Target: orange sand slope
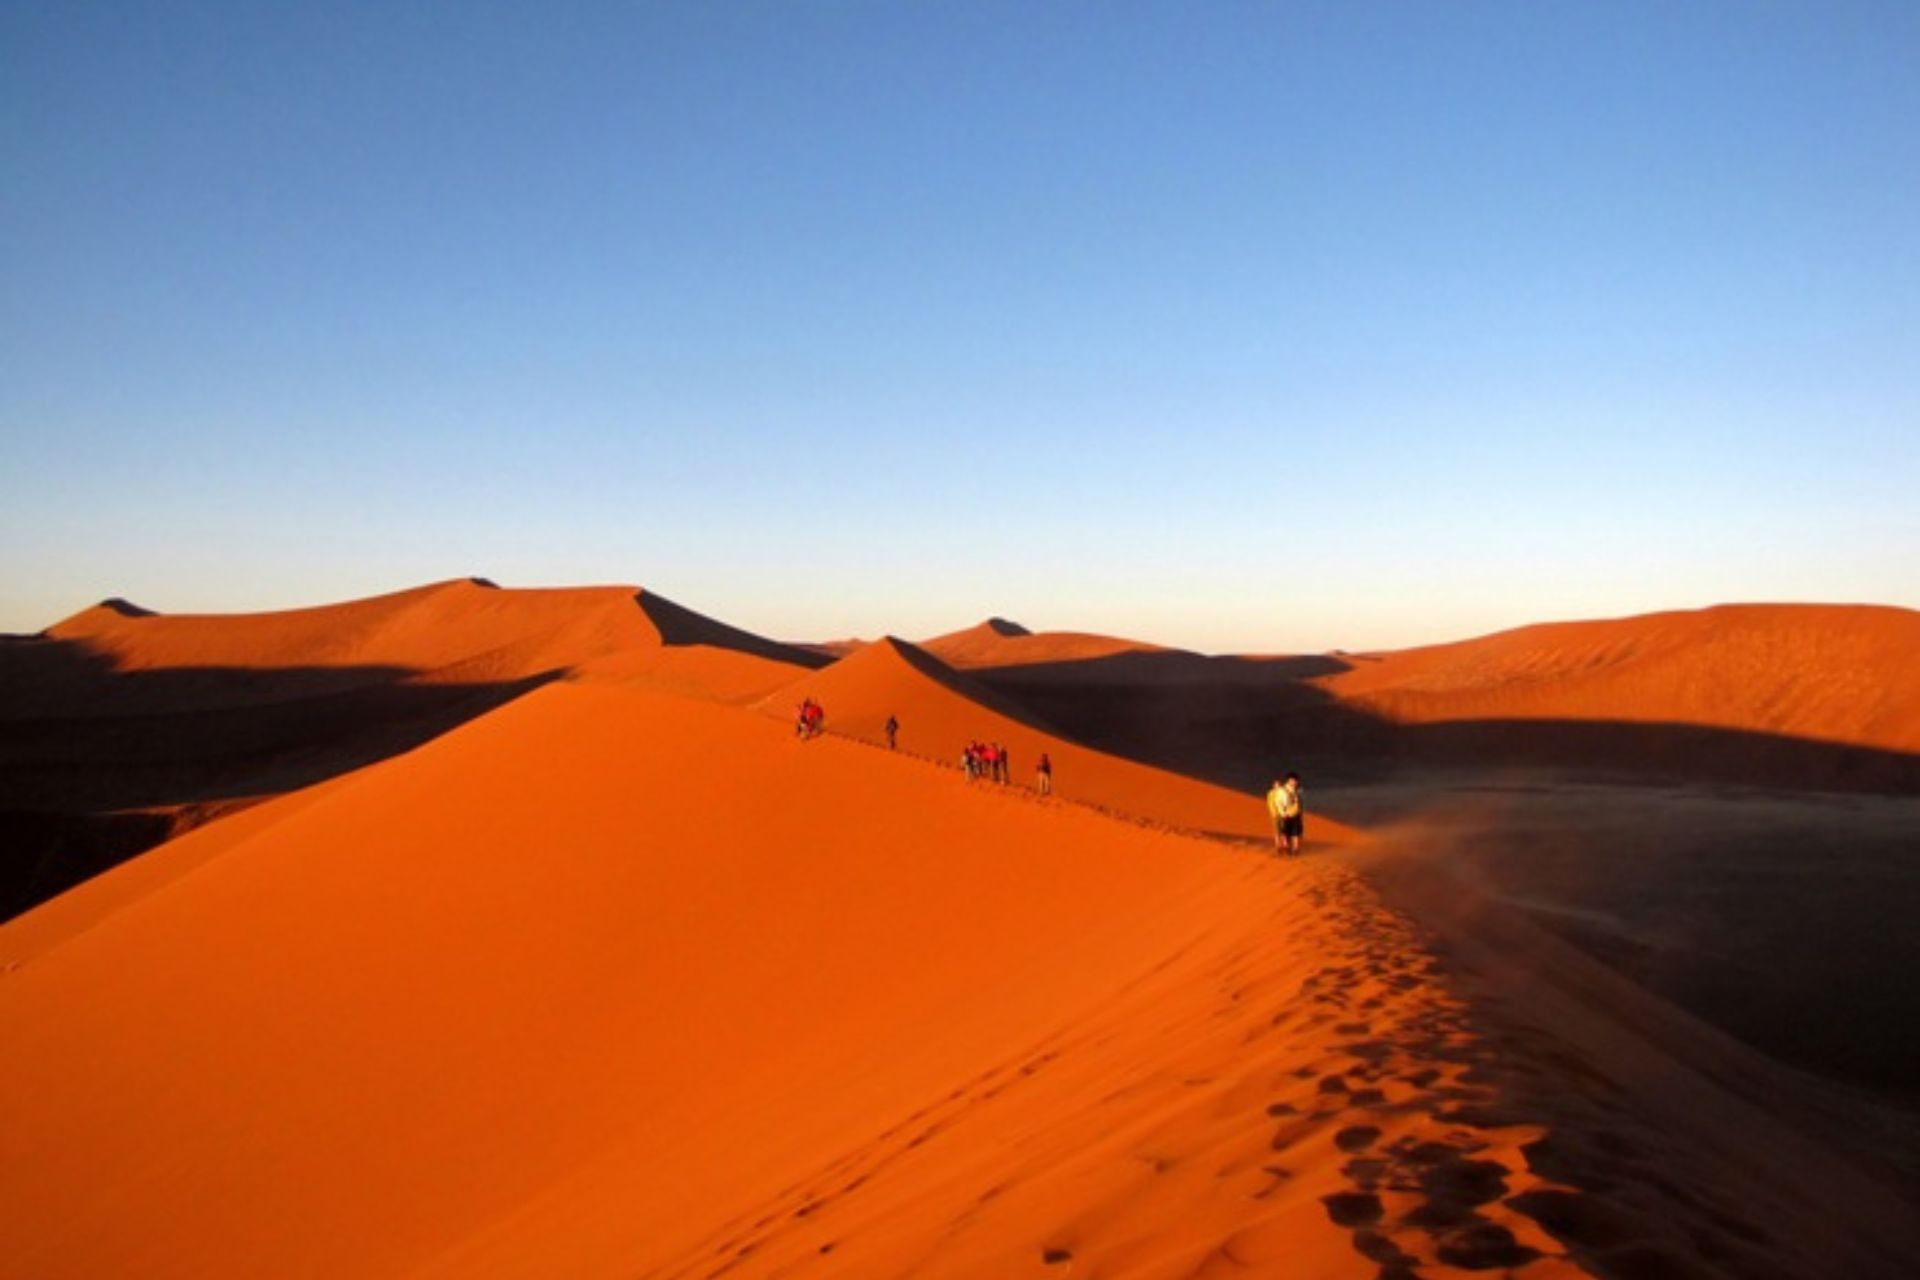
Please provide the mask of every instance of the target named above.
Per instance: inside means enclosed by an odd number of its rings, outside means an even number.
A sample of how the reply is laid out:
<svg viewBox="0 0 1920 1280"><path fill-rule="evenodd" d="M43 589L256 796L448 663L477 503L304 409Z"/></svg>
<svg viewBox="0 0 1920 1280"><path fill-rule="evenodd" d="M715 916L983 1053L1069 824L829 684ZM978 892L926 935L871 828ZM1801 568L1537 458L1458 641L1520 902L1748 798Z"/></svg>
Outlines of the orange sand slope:
<svg viewBox="0 0 1920 1280"><path fill-rule="evenodd" d="M1906 752L1920 752L1920 611L1878 606L1737 605L1612 620L1539 625L1452 644L1350 659L1353 669L1319 681L1341 699L1399 722L1534 719L1669 723L1737 730Z"/></svg>
<svg viewBox="0 0 1920 1280"><path fill-rule="evenodd" d="M1920 785L1920 613L1887 607L1749 605L1603 621L1541 625L1452 644L1400 652L1259 658L1136 649L1074 659L969 665L968 673L996 691L1009 694L1069 735L1098 747L1237 786L1252 786L1251 751L1275 751L1324 782L1331 776L1348 785L1379 781L1407 771L1545 771L1578 778L1644 777L1666 783L1706 782L1914 794Z"/></svg>
<svg viewBox="0 0 1920 1280"><path fill-rule="evenodd" d="M1180 652L1132 640L1080 632L1031 632L1018 624L995 617L961 631L946 634L924 642L920 647L954 668L967 669L1032 666L1068 662L1082 662L1124 654Z"/></svg>
<svg viewBox="0 0 1920 1280"><path fill-rule="evenodd" d="M820 666L819 656L718 623L655 595L629 587L502 589L474 579L461 579L358 601L289 611L227 615L157 615L117 601L90 608L48 629L47 638L79 646L109 661L116 673L188 668L226 670L353 668L438 682L507 682L589 663L698 646L732 655L732 667L757 667L769 681L791 678L790 668Z"/></svg>
<svg viewBox="0 0 1920 1280"><path fill-rule="evenodd" d="M815 696L827 711L827 730L873 743L884 742L883 725L890 715L900 720L900 750L951 764L970 740L997 741L1009 748L1015 781L1024 787L1033 785L1035 765L1043 751L1052 759L1056 795L1120 814L1198 832L1265 838L1272 833L1259 798L1160 770L1076 744L1048 728L1009 697L996 693L905 641L889 637L873 643L821 671L807 675L761 704L771 714L788 716L803 696ZM1352 830L1330 819L1314 818L1311 837L1320 843L1351 840Z"/></svg>
<svg viewBox="0 0 1920 1280"><path fill-rule="evenodd" d="M224 812L398 754L562 675L642 685L729 702L750 702L828 658L764 640L630 587L506 591L471 579L340 604L270 613L162 617L117 600L86 610L38 635L0 639L0 919L15 914L101 869Z"/></svg>
<svg viewBox="0 0 1920 1280"><path fill-rule="evenodd" d="M554 684L411 753L190 834L0 929L0 1205L0 1272L30 1277L935 1275L1284 1276L1660 1274L1894 1276L1912 1231L1876 1184L1738 1100L1720 1100L1715 1141L1689 1144L1683 1117L1661 1131L1634 1128L1635 1087L1712 1091L1711 1079L1638 1037L1633 1003L1580 1010L1582 1060L1564 1063L1548 1028L1484 1029L1422 937L1331 859L1286 863L965 782L953 772L832 738L801 744L766 718L641 690ZM1638 1200L1583 1181L1554 1119L1569 1096L1587 1102L1650 1178L1677 1159L1693 1174L1787 1150L1797 1174L1752 1206L1704 1187Z"/></svg>
<svg viewBox="0 0 1920 1280"><path fill-rule="evenodd" d="M161 616L116 601L91 608L33 637L9 637L0 647L0 808L79 813L274 794L394 754L563 674L648 685L728 701L749 702L827 659L761 639L629 587L507 591L465 579L338 605L271 613Z"/></svg>

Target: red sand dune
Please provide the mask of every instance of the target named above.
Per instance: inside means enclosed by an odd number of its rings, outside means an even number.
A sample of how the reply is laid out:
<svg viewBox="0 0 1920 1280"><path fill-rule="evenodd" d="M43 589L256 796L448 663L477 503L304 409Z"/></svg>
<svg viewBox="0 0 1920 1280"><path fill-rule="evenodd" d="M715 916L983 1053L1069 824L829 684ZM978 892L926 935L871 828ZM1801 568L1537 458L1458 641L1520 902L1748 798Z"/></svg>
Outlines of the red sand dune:
<svg viewBox="0 0 1920 1280"><path fill-rule="evenodd" d="M1400 722L1539 719L1678 724L1747 731L1905 752L1920 752L1920 611L1880 606L1734 605L1613 620L1537 625L1461 642L1351 659L1353 669L1318 681L1322 687L1347 702Z"/></svg>
<svg viewBox="0 0 1920 1280"><path fill-rule="evenodd" d="M1131 653L1167 653L1180 652L1142 642L1090 633L1070 632L1033 633L1018 624L995 617L969 628L924 641L920 647L949 665L960 670L1028 666L1085 661Z"/></svg>
<svg viewBox="0 0 1920 1280"><path fill-rule="evenodd" d="M1746 1062L1730 1044L1704 1065L1687 1041L1703 1031L1646 1014L1631 994L1556 986L1565 1007L1538 1025L1484 1018L1417 931L1332 858L1290 863L965 783L955 772L832 737L802 744L766 718L642 690L551 685L413 752L194 832L1 928L0 1271L29 1277L490 1276L1030 1275L1335 1277L1584 1274L1893 1276L1912 1238L1902 1205L1838 1156L1715 1083ZM1474 960L1517 976L1547 962L1547 941L1478 938ZM1606 1140L1615 1184L1590 1184L1576 1153ZM1662 1128L1636 1119L1647 1090L1684 1104ZM1616 1180L1629 1167L1643 1178L1705 1179L1644 1197ZM1707 1142L1687 1117L1708 1110L1717 1126Z"/></svg>
<svg viewBox="0 0 1920 1280"><path fill-rule="evenodd" d="M600 661L634 677L661 665L685 684L703 670L712 670L730 695L759 678L774 684L791 676L791 667L819 666L818 657L716 622L650 593L623 586L544 589L503 589L471 579L461 579L357 601L286 611L223 615L163 615L114 601L94 607L50 627L46 637L78 646L109 661L115 674L164 670L363 669L370 678L400 674L419 681L473 683L511 681ZM705 649L704 662L693 661L679 649Z"/></svg>
<svg viewBox="0 0 1920 1280"><path fill-rule="evenodd" d="M1246 894L1254 862L1222 878L1224 852L1063 805L1044 807L967 786L954 773L834 740L799 745L776 723L647 692L565 685L544 689L418 751L194 833L0 930L0 1020L30 1034L8 1054L0 1174L15 1274L643 1274L703 1255L715 1230L800 1181L832 1181L835 1161L913 1141L887 1132L927 1106L952 1110L954 1090L1008 1089L1005 1122L1044 1132L1059 1100L1050 1086L1019 1089L1069 1037L1166 962L1178 964L1200 921L1225 911L1244 934L1287 903L1272 887ZM978 1247L1012 1265L1038 1268L1048 1226L1087 1240L1100 1232L1055 1221L1053 1193L1039 1185L1009 1200ZM892 1269L876 1259L937 1247L948 1228L921 1221L917 1240L845 1235L858 1208L803 1224L810 1254L830 1231L876 1275ZM1331 1171L1264 1209L1305 1219L1304 1244L1344 1259L1351 1251L1316 1201Z"/></svg>
<svg viewBox="0 0 1920 1280"><path fill-rule="evenodd" d="M131 791L136 805L233 796L249 781L257 792L284 790L283 775L302 783L401 749L563 674L642 684L730 702L749 702L828 659L705 618L659 596L629 587L506 590L473 580L457 580L358 601L288 611L223 615L160 615L115 600L83 611L36 636L10 637L0 648L0 758L11 774L0 804L81 807L94 792Z"/></svg>
<svg viewBox="0 0 1920 1280"><path fill-rule="evenodd" d="M1043 751L1051 757L1056 795L1121 814L1194 831L1268 839L1271 831L1261 799L1084 747L1055 733L1008 697L992 691L907 642L888 636L769 697L762 705L772 715L789 716L802 697L814 696L827 711L827 730L875 744L884 742L883 725L890 715L900 720L899 749L946 763L956 763L965 744L974 740L1003 743L1011 753L1014 780L1024 787L1033 785L1034 767ZM1327 818L1310 817L1310 839L1336 843L1351 838L1351 830Z"/></svg>
<svg viewBox="0 0 1920 1280"><path fill-rule="evenodd" d="M844 657L864 647L872 641L855 637L849 637L803 644L801 647L826 658L833 659Z"/></svg>
<svg viewBox="0 0 1920 1280"><path fill-rule="evenodd" d="M462 579L369 599L305 609L236 615L157 615L117 600L86 610L38 635L0 639L0 917L11 915L167 837L255 801L404 751L561 675L635 684L729 702L751 702L827 658L769 641L694 613L652 593L628 587L510 590Z"/></svg>
<svg viewBox="0 0 1920 1280"><path fill-rule="evenodd" d="M1524 770L1591 779L1642 777L1670 785L1694 782L1901 794L1920 792L1920 613L1889 607L1729 606L1695 612L1536 626L1452 644L1398 652L1261 658L1131 650L1079 660L975 667L969 673L993 690L1009 694L1070 736L1111 751L1238 786L1253 785L1249 749L1277 750L1312 776L1357 786L1424 769L1451 774Z"/></svg>

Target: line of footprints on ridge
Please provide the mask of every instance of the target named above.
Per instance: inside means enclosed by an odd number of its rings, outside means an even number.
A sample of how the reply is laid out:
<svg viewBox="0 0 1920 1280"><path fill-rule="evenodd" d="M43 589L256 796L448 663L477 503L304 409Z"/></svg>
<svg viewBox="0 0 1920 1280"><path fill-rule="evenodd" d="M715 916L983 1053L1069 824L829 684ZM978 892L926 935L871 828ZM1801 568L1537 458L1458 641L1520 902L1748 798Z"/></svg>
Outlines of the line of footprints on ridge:
<svg viewBox="0 0 1920 1280"><path fill-rule="evenodd" d="M1441 967L1410 921L1372 902L1355 903L1352 889L1334 894L1316 885L1305 891L1309 901L1336 921L1338 935L1349 940L1345 955L1303 983L1301 996L1322 1011L1309 1018L1309 1026L1348 1016L1332 1028L1338 1035L1365 1037L1342 1045L1351 1065L1318 1079L1319 1106L1276 1134L1272 1144L1277 1151L1341 1112L1422 1113L1442 1127L1434 1137L1403 1136L1381 1145L1381 1127L1364 1121L1340 1128L1334 1145L1351 1156L1342 1171L1354 1188L1322 1198L1330 1220L1352 1230L1355 1249L1380 1265L1379 1280L1411 1280L1420 1262L1389 1235L1387 1195L1418 1198L1390 1227L1426 1236L1435 1261L1470 1271L1523 1266L1540 1255L1481 1210L1506 1198L1513 1168L1484 1154L1490 1145L1479 1132L1524 1125L1527 1118L1503 1111L1482 1060L1486 1051L1469 1027L1466 1007L1440 983ZM1364 974L1387 987L1398 999L1374 994L1355 1005L1349 990ZM1411 1095L1390 1103L1386 1082L1409 1086ZM1289 1109L1280 1103L1268 1113L1286 1115ZM1389 1024L1376 1033L1372 1024L1386 1018Z"/></svg>
<svg viewBox="0 0 1920 1280"><path fill-rule="evenodd" d="M1425 1249L1438 1263L1469 1270L1503 1270L1525 1265L1541 1255L1481 1211L1501 1200L1548 1225L1560 1200L1577 1194L1544 1189L1509 1198L1510 1166L1490 1157L1484 1132L1529 1124L1528 1118L1503 1109L1463 1005L1439 984L1440 964L1413 925L1347 878L1303 888L1305 897L1328 927L1327 963L1242 1038L1247 1047L1296 1023L1303 1034L1331 1028L1346 1040L1335 1068L1303 1065L1291 1074L1302 1083L1316 1080L1305 1105L1278 1101L1265 1107L1266 1118L1279 1122L1268 1145L1277 1156L1342 1118L1352 1119L1332 1139L1349 1158L1341 1170L1351 1188L1321 1198L1330 1221L1351 1233L1355 1250L1378 1265L1378 1280L1416 1280L1421 1260L1402 1246L1412 1232L1426 1238ZM827 1166L805 1185L788 1188L765 1213L715 1245L705 1280L718 1280L759 1254L782 1229L821 1214L957 1122L966 1109L1035 1075L1058 1057L1057 1049L989 1072L878 1136L877 1140ZM1380 1118L1421 1114L1434 1122L1435 1137L1403 1136L1384 1143ZM1292 1174L1278 1162L1261 1166L1273 1181L1254 1198L1269 1199ZM1062 1244L1041 1250L1041 1262L1066 1267L1076 1255ZM1251 1016L1240 990L1220 1016ZM1387 990L1356 1001L1353 989L1367 979ZM1006 1189L1002 1185L982 1194L976 1212ZM839 1241L818 1244L817 1255L832 1255ZM1414 1205L1390 1216L1389 1200Z"/></svg>

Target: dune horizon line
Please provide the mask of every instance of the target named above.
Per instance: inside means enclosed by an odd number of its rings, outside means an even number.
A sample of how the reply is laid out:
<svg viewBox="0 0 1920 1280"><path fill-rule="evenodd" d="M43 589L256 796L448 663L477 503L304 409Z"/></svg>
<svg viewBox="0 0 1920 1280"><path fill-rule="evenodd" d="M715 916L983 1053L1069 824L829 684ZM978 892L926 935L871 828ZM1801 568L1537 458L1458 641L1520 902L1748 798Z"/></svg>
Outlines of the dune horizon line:
<svg viewBox="0 0 1920 1280"><path fill-rule="evenodd" d="M1920 606L1877 600L1748 598L1639 608L1603 609L1463 630L1450 636L1394 645L1364 645L1343 643L1307 649L1275 650L1255 645L1205 649L1174 648L1203 656L1289 656L1294 655L1367 656L1483 640L1540 627L1589 625L1728 611L1763 610L1886 610L1920 615ZM99 610L125 617L223 618L304 612L464 586L507 592L576 592L625 591L668 599L635 581L544 582L512 586L488 575L472 574L366 592L308 604L281 604L263 608L234 607L172 611L151 607L119 594L105 596L39 627L0 632L9 637L30 637L48 634ZM777 642L832 653L887 638L902 639L921 645L978 634L1006 638L1071 635L1140 645L1148 642L1070 626L1035 629L997 612L983 612L971 623L920 638L885 630L869 636L826 625L809 638L789 638Z"/></svg>

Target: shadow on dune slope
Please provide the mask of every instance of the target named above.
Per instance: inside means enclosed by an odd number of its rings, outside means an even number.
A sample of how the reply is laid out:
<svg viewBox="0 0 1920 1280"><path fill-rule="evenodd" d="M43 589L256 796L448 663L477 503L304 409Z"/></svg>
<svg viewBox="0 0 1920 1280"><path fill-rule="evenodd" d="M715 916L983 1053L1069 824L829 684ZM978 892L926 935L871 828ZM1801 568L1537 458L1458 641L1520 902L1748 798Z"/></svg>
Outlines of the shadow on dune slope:
<svg viewBox="0 0 1920 1280"><path fill-rule="evenodd" d="M729 650L816 670L830 664L835 658L811 649L771 640L715 620L643 589L634 595L635 602L658 632L660 643L667 646L703 645Z"/></svg>
<svg viewBox="0 0 1920 1280"><path fill-rule="evenodd" d="M1242 790L1260 787L1279 768L1299 768L1313 787L1314 806L1370 829L1414 819L1424 833L1410 848L1654 991L1776 1058L1912 1105L1917 1096L1911 1040L1890 1029L1912 1024L1910 918L1914 893L1910 854L1920 795L1920 755L1870 746L1695 724L1567 719L1491 719L1402 724L1336 699L1304 664L1297 680L1230 660L1213 668L1242 677L1230 684L1168 677L1202 669L1190 656L1143 654L1044 669L975 669L967 675L1021 700L1062 730L1100 749ZM1163 678L1130 683L1113 677L1116 666L1155 670Z"/></svg>
<svg viewBox="0 0 1920 1280"><path fill-rule="evenodd" d="M1270 660L1147 652L1028 666L973 669L968 677L1015 699L1051 724L1096 747L1242 790L1262 785L1277 767L1296 767L1335 782L1371 783L1406 771L1543 770L1580 777L1678 783L1703 782L1816 790L1920 794L1920 755L1878 747L1707 725L1657 721L1557 718L1464 719L1418 723L1398 722L1337 697L1314 681L1351 668L1339 657L1313 656Z"/></svg>
<svg viewBox="0 0 1920 1280"><path fill-rule="evenodd" d="M173 668L120 672L108 658L74 642L31 636L0 645L0 918L10 917L182 831L259 797L291 791L410 750L559 676L558 671L493 682L427 682L403 667Z"/></svg>
<svg viewBox="0 0 1920 1280"><path fill-rule="evenodd" d="M253 614L166 615L115 598L83 611L37 635L0 637L0 910L12 914L172 835L261 797L295 790L409 750L556 678L590 670L596 679L645 683L726 701L826 662L827 658L726 625L649 592L627 587L502 589L483 579L461 579L332 605Z"/></svg>

